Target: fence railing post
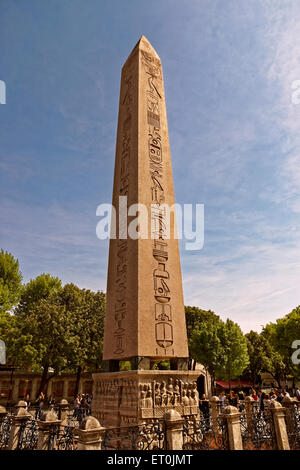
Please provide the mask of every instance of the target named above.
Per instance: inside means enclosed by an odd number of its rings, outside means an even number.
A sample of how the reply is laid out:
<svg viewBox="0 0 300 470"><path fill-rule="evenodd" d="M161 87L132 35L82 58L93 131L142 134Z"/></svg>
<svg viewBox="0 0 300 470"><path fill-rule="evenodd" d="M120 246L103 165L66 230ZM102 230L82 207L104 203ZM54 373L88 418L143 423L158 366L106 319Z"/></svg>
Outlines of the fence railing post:
<svg viewBox="0 0 300 470"><path fill-rule="evenodd" d="M275 432L277 442L277 446L278 450L290 450L289 442L285 420L285 410L280 403L276 401L272 401L269 406L269 408L272 414L273 421Z"/></svg>
<svg viewBox="0 0 300 470"><path fill-rule="evenodd" d="M164 414L164 419L166 428L166 432L167 446L168 450L183 450L183 424L184 420L178 412L173 409Z"/></svg>
<svg viewBox="0 0 300 470"><path fill-rule="evenodd" d="M4 421L4 420L6 417L8 413L5 407L4 406L0 406L0 424L1 426L1 422Z"/></svg>
<svg viewBox="0 0 300 470"><path fill-rule="evenodd" d="M229 450L243 450L241 431L240 422L240 416L241 414L236 407L229 405L223 410L223 414L222 416L225 422L225 426L227 426L227 430Z"/></svg>
<svg viewBox="0 0 300 470"><path fill-rule="evenodd" d="M297 398L286 397L281 401L282 405L285 409L285 415L286 425L288 436L289 442L291 449L294 449L295 445L295 441L297 441L297 435L298 431L297 426L297 422L294 415L295 411L295 406L298 406L298 402Z"/></svg>
<svg viewBox="0 0 300 470"><path fill-rule="evenodd" d="M62 422L62 424L67 425L68 419L69 408L69 404L67 400L66 399L62 399L59 403L58 405L59 409L59 414L58 416L59 418Z"/></svg>
<svg viewBox="0 0 300 470"><path fill-rule="evenodd" d="M216 396L212 396L210 399L211 410L212 428L214 433L217 433L219 428L219 424L218 421L220 414L220 399Z"/></svg>
<svg viewBox="0 0 300 470"><path fill-rule="evenodd" d="M69 425L68 424L69 404L67 400L65 399L63 399L58 403L59 411L58 417L61 422L60 425L60 434L62 434L65 426Z"/></svg>
<svg viewBox="0 0 300 470"><path fill-rule="evenodd" d="M39 427L38 435L37 450L50 450L51 444L50 440L52 436L54 445L54 437L52 435L57 429L61 422L58 418L56 413L53 409L46 412L42 415L40 420L38 420L38 429Z"/></svg>
<svg viewBox="0 0 300 470"><path fill-rule="evenodd" d="M8 415L8 413L5 407L4 406L0 406L0 434L1 432L0 439L0 449L3 450L7 449L10 432L10 430L9 426L5 430L5 421Z"/></svg>
<svg viewBox="0 0 300 470"><path fill-rule="evenodd" d="M78 446L77 450L101 450L102 443L107 428L101 427L99 422L96 418L92 416L87 416L82 422L80 426L77 430L78 438Z"/></svg>
<svg viewBox="0 0 300 470"><path fill-rule="evenodd" d="M253 432L253 418L252 420L253 414L253 406L254 400L252 397L248 396L247 396L244 401L245 408L245 412L247 424L247 429L250 436Z"/></svg>
<svg viewBox="0 0 300 470"><path fill-rule="evenodd" d="M16 450L18 447L20 436L20 432L21 428L27 421L32 419L32 415L28 412L26 408L27 406L25 402L23 401L19 401L17 407L17 413L12 418L12 423L8 445L8 450Z"/></svg>

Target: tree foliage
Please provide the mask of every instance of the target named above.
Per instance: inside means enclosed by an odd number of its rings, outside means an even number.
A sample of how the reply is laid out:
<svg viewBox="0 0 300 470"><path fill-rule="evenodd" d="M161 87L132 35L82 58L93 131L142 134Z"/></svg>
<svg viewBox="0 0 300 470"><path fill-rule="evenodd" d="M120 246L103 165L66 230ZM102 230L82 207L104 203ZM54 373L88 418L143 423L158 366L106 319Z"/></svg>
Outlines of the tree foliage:
<svg viewBox="0 0 300 470"><path fill-rule="evenodd" d="M189 342L190 353L193 358L204 366L213 378L215 378L218 366L224 361L224 353L220 335L220 330L222 327L221 319L217 322L214 320L200 323L193 332Z"/></svg>
<svg viewBox="0 0 300 470"><path fill-rule="evenodd" d="M210 343L215 335L214 330L215 326L219 324L221 318L212 311L208 311L200 309L197 307L186 306L185 309L187 333L189 348L190 359L189 364L189 368L196 367L196 362L200 362L208 369L214 369L213 363L215 359L213 356L215 355L211 350ZM206 347L200 348L200 341L205 341ZM205 362L206 363L199 361L199 357L202 357ZM209 329L209 330L205 332L207 324ZM195 346L197 342L198 347Z"/></svg>
<svg viewBox="0 0 300 470"><path fill-rule="evenodd" d="M79 288L73 284L68 284L62 287L60 280L47 274L42 274L24 286L20 301L14 316L7 315L0 317L0 335L5 336L5 341L8 347L8 358L15 366L43 372L40 390L44 388L48 380L62 371L79 372L78 381L82 370L95 370L101 366L105 303L105 295L101 292L94 292ZM52 375L48 376L50 370Z"/></svg>
<svg viewBox="0 0 300 470"><path fill-rule="evenodd" d="M272 363L272 367L269 371L280 385L282 380L286 380L289 375L291 378L300 380L300 366L293 363L291 358L293 352L292 345L294 341L300 339L300 305L284 317L279 319L274 323L270 323L265 326L261 335L268 340L273 349Z"/></svg>
<svg viewBox="0 0 300 470"><path fill-rule="evenodd" d="M46 299L52 294L56 294L62 289L62 285L61 281L58 277L54 277L49 274L42 273L44 274L39 275L34 279L32 279L23 287L19 305L15 313L17 314L21 312L23 314L30 313L31 308L37 304L40 300Z"/></svg>
<svg viewBox="0 0 300 470"><path fill-rule="evenodd" d="M17 303L19 299L21 293L22 283L22 275L19 269L19 262L13 256L13 255L1 249L0 254L0 312L6 312L12 309Z"/></svg>
<svg viewBox="0 0 300 470"><path fill-rule="evenodd" d="M253 387L257 382L261 373L272 370L272 364L273 352L272 348L267 339L263 336L253 331L251 331L245 335L247 341L247 345L249 358L249 363L246 370L246 374L250 377Z"/></svg>
<svg viewBox="0 0 300 470"><path fill-rule="evenodd" d="M231 385L231 380L240 376L246 368L249 363L249 359L246 339L243 334L239 325L231 320L227 319L220 329L220 338L223 350L223 361L220 361L217 370L217 374L219 378L227 379L229 383L229 388Z"/></svg>

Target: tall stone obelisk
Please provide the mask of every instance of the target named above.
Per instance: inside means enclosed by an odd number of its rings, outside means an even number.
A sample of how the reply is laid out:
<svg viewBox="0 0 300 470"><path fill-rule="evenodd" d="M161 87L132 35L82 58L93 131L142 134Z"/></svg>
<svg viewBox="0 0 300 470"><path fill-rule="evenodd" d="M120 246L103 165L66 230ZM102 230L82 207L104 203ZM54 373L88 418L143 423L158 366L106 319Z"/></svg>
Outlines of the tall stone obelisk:
<svg viewBox="0 0 300 470"><path fill-rule="evenodd" d="M116 425L138 421L144 416L141 410L147 408L147 417L152 418L156 402L156 413L162 414L166 406L182 406L182 399L191 406L196 403L197 395L194 381L195 373L187 371L188 350L178 241L176 237L176 221L174 216L169 225L168 208L174 205L174 192L161 61L148 40L143 35L132 51L122 69L113 194L113 205L117 213L116 237L110 240L107 288L107 302L104 333L103 365L106 373L94 374L94 413L105 425ZM137 214L141 215L142 209L138 204L148 210L143 220L143 233L129 236L128 231ZM153 371L155 361L169 359L172 371ZM120 361L131 361L131 371L119 372Z"/></svg>

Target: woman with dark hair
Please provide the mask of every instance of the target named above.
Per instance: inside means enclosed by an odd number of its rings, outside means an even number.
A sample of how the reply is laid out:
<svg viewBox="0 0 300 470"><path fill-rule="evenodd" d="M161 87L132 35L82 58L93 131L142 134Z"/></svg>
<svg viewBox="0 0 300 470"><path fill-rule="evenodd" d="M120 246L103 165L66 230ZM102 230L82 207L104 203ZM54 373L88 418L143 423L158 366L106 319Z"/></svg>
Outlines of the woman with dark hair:
<svg viewBox="0 0 300 470"><path fill-rule="evenodd" d="M237 395L236 397L233 391L234 390L230 390L229 397L228 396L228 401L229 405L236 407L238 406L238 400Z"/></svg>
<svg viewBox="0 0 300 470"><path fill-rule="evenodd" d="M201 400L199 400L199 404L200 410L202 413L207 427L209 427L209 401L206 396L207 395L203 394Z"/></svg>

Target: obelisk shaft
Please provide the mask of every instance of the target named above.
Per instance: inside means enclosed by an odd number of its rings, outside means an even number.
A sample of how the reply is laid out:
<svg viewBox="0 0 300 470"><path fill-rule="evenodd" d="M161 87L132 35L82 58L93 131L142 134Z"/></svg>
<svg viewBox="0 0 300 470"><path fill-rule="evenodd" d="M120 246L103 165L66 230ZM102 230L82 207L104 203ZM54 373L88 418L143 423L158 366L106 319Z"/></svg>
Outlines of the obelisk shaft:
<svg viewBox="0 0 300 470"><path fill-rule="evenodd" d="M170 207L174 204L174 195L162 69L159 57L149 42L143 36L128 58L122 70L114 181L113 204L119 216L120 195L128 208L133 204L143 204L148 210L148 238L133 239L129 237L125 238L128 225L135 217L128 217L128 224L121 227L117 216L116 239L110 240L107 292L107 304L105 322L103 360L115 361L144 357L154 360L159 359L186 358L188 353L178 240L174 238L174 227L171 223L169 236L166 231L167 216L165 204Z"/></svg>

